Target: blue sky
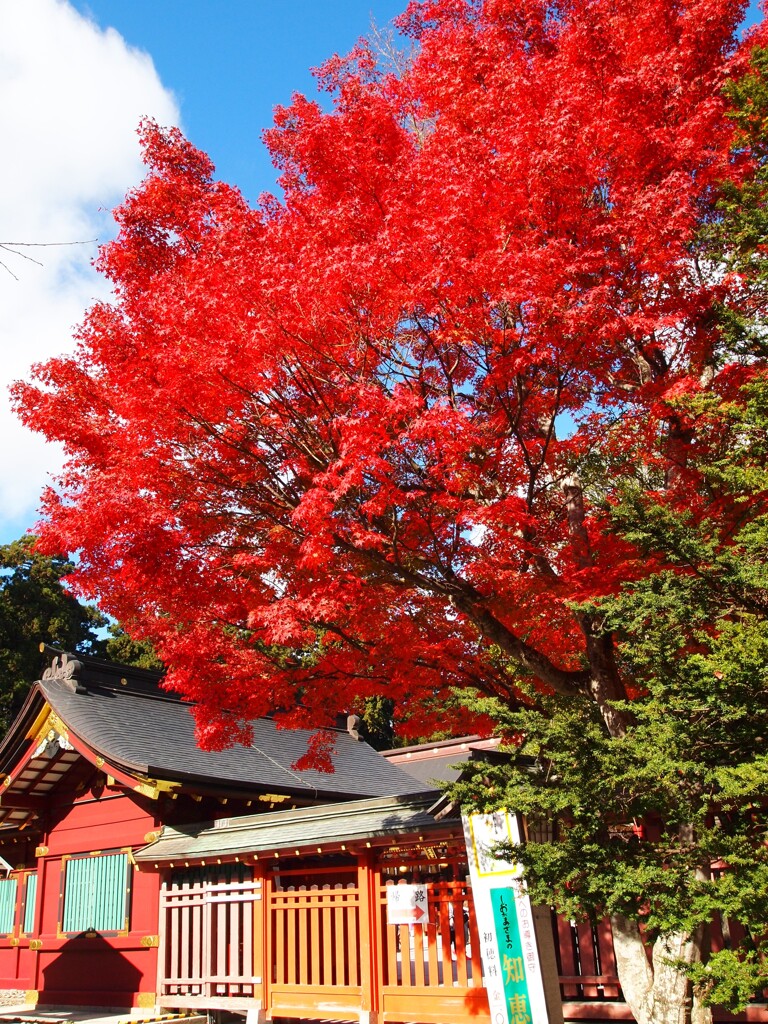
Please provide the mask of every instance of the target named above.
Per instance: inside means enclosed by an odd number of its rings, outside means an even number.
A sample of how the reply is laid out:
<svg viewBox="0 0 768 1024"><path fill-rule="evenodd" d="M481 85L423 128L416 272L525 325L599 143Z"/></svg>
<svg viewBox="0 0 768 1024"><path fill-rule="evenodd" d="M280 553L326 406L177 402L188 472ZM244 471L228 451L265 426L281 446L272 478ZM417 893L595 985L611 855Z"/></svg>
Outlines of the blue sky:
<svg viewBox="0 0 768 1024"><path fill-rule="evenodd" d="M28 377L31 364L72 351L74 330L93 300L109 297L107 286L92 270L98 242L107 241L115 228L109 212L143 175L135 129L142 116L152 116L161 124L179 124L192 142L211 156L221 178L239 187L251 203L264 191L274 191L276 176L261 138L276 105L289 103L293 92L319 96L310 70L335 53L347 53L374 23L385 29L406 5L406 0L18 0L0 0L0 132L7 157L0 165L0 243L11 240L47 244L42 250L0 250L0 494L0 543L8 542L34 526L41 490L61 468L62 452L22 427L11 411L6 388L12 381ZM757 19L757 4L752 3L748 23ZM48 248L48 242L79 243Z"/></svg>

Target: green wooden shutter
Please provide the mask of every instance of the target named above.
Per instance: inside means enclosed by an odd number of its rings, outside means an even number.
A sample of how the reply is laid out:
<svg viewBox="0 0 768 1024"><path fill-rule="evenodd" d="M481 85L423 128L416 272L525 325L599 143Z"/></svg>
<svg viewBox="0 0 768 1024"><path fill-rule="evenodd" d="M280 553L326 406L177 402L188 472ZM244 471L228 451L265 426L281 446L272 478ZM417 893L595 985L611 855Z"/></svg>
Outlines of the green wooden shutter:
<svg viewBox="0 0 768 1024"><path fill-rule="evenodd" d="M24 898L24 908L23 931L26 935L32 933L34 929L37 886L37 873L27 875Z"/></svg>
<svg viewBox="0 0 768 1024"><path fill-rule="evenodd" d="M63 924L63 932L100 931L119 931L125 927L127 900L127 879L128 857L123 853L70 859L66 869Z"/></svg>
<svg viewBox="0 0 768 1024"><path fill-rule="evenodd" d="M14 926L17 888L17 878L5 878L0 881L0 933L9 933L13 931Z"/></svg>

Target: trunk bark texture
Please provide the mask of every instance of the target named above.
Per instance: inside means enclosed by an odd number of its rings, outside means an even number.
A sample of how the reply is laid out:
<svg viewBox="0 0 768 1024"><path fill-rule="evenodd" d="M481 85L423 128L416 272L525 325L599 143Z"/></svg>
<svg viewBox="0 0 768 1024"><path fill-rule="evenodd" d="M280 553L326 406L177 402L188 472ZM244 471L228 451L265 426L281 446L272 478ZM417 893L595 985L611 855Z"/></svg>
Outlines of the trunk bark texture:
<svg viewBox="0 0 768 1024"><path fill-rule="evenodd" d="M620 915L612 915L611 921L617 972L625 999L631 1010L637 1024L651 1024L653 983L654 979L652 967L647 957L644 944L637 922Z"/></svg>
<svg viewBox="0 0 768 1024"><path fill-rule="evenodd" d="M684 932L672 933L659 938L654 944L651 963L648 958L640 930L636 921L615 914L611 919L618 975L625 998L638 1024L712 1024L711 1009L702 1006L692 991L687 976L669 961L693 963L701 959L704 934L703 928L692 935Z"/></svg>

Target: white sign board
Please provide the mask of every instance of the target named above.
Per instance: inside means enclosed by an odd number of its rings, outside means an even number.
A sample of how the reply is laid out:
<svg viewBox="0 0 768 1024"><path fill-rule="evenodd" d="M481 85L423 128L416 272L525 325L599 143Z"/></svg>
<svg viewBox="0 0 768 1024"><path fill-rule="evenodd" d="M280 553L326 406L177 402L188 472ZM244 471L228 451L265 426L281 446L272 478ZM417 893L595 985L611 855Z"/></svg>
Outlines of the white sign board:
<svg viewBox="0 0 768 1024"><path fill-rule="evenodd" d="M494 853L494 846L501 842L516 844L520 843L520 830L517 816L504 811L486 815L463 816L463 820L473 894L480 937L484 979L489 1001L491 1024L549 1024L544 988L530 903L522 876L520 865L502 859Z"/></svg>
<svg viewBox="0 0 768 1024"><path fill-rule="evenodd" d="M413 924L426 924L428 920L428 902L427 889L425 885L403 884L387 885L387 922L394 925Z"/></svg>

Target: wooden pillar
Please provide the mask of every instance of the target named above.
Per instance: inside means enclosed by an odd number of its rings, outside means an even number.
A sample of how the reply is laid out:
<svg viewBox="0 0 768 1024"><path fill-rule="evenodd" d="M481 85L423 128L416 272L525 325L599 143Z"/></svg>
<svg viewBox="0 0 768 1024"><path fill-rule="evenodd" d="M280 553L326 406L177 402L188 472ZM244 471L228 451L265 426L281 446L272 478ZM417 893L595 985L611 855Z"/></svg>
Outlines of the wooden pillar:
<svg viewBox="0 0 768 1024"><path fill-rule="evenodd" d="M378 923L378 886L376 882L376 869L373 853L369 851L357 856L358 874L360 937L360 957L362 998L360 1014L360 1024L378 1024L380 1011L380 941Z"/></svg>
<svg viewBox="0 0 768 1024"><path fill-rule="evenodd" d="M381 864L375 853L370 854L370 870L369 875L370 883L371 928L375 939L373 963L374 967L374 982L377 999L376 1005L377 1011L381 1013L381 993L383 985L383 964L385 936L382 932L382 919L380 901L382 882Z"/></svg>
<svg viewBox="0 0 768 1024"><path fill-rule="evenodd" d="M155 986L156 998L158 1002L164 994L165 976L165 967L167 952L167 943L168 939L166 930L167 922L167 916L164 899L164 894L166 889L168 872L161 869L158 873L158 949L156 965L156 979Z"/></svg>
<svg viewBox="0 0 768 1024"><path fill-rule="evenodd" d="M550 907L532 906L531 911L538 950L548 1017L550 1024L563 1024L563 1001L560 989L558 968L552 926L551 911Z"/></svg>
<svg viewBox="0 0 768 1024"><path fill-rule="evenodd" d="M253 910L254 914L253 929L253 962L254 984L253 990L254 1008L247 1013L247 1024L261 1024L265 1021L271 978L272 948L271 927L271 900L272 878L263 863L255 862L253 868L253 876L255 888Z"/></svg>
<svg viewBox="0 0 768 1024"><path fill-rule="evenodd" d="M49 859L47 855L48 845L37 846L35 853L38 877L37 886L37 904L35 912L35 950L32 971L32 978L33 988L27 995L27 1001L37 1003L43 982L39 950L43 944L41 938L45 924L44 917L44 911L50 898L49 889L53 887L58 891L59 883L58 876L52 876ZM59 894L56 890L54 900L54 905L58 905ZM41 838L46 845L49 837L47 832Z"/></svg>

